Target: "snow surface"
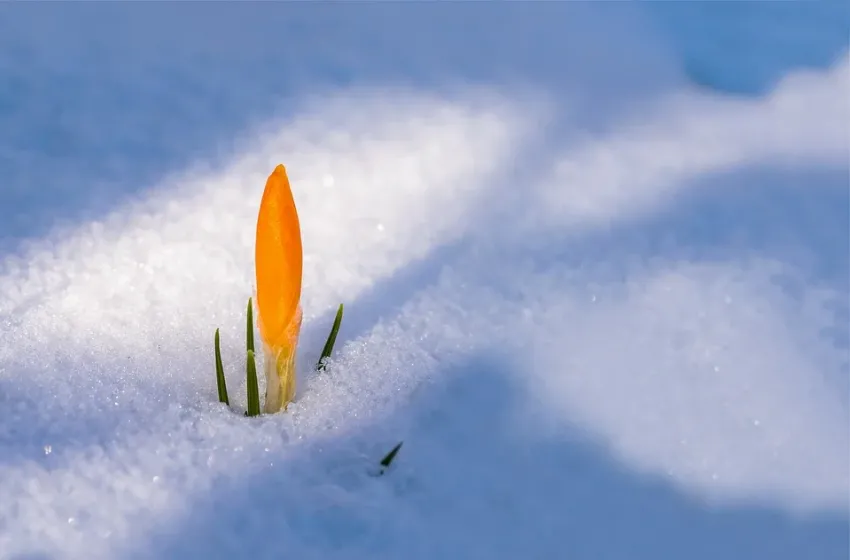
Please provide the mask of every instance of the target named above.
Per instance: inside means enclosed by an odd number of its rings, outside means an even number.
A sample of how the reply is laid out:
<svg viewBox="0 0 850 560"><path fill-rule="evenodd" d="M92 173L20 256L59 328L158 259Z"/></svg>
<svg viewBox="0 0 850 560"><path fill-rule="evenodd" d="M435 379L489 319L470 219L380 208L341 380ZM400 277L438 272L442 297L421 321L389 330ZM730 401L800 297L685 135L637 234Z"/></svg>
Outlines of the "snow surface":
<svg viewBox="0 0 850 560"><path fill-rule="evenodd" d="M247 558L845 559L850 550L850 402L848 398L850 71L847 42L834 39L848 12L826 2L781 9L749 2L745 29L731 2L722 11L671 3L407 4L3 4L0 11L0 559ZM289 413L249 420L216 403L212 341L219 326L232 401L244 404L244 305L253 288L252 238L263 180L278 162L289 169L303 228L305 260L299 397ZM339 301L347 309L330 372L310 375ZM752 48L743 62L735 49L706 49L682 29L717 30L718 44L738 32ZM376 478L377 461L400 439L405 443L392 469Z"/></svg>

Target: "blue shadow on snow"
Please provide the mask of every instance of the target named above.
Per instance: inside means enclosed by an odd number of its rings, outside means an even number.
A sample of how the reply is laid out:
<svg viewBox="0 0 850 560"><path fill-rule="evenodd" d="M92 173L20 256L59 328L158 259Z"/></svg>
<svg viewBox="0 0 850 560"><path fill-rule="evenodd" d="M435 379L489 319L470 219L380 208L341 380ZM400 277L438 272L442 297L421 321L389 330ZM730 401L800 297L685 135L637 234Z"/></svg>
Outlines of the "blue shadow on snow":
<svg viewBox="0 0 850 560"><path fill-rule="evenodd" d="M517 429L511 417L521 392L515 385L517 372L483 354L470 356L467 362L445 365L442 386L429 386L412 406L385 420L379 431L386 433L391 426L403 426L405 444L392 469L381 478L368 475L391 442L379 442L365 434L355 434L345 442L325 442L322 454L293 459L295 465L262 468L245 480L219 480L214 494L195 497L188 513L175 524L159 526L138 550L142 556L226 558L250 548L255 559L310 555L325 558L491 559L500 558L563 558L573 560L630 560L634 558L709 560L717 559L840 560L847 555L848 518L837 514L798 519L758 506L710 507L683 496L662 480L636 474L613 461L605 451L568 433L549 438ZM351 446L369 450L373 465L349 451ZM296 484L293 474L313 473Z"/></svg>

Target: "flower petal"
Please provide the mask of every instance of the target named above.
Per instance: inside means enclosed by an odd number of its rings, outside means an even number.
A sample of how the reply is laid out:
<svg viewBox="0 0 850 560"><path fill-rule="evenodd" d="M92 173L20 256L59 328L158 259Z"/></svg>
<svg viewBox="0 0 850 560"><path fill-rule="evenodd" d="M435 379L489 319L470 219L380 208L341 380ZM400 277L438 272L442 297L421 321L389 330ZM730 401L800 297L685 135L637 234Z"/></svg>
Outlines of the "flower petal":
<svg viewBox="0 0 850 560"><path fill-rule="evenodd" d="M273 348L290 347L297 343L297 328L293 334L292 324L299 306L301 291L303 257L300 224L285 167L279 164L268 178L263 194L258 215L255 246L256 294L260 335L267 344Z"/></svg>

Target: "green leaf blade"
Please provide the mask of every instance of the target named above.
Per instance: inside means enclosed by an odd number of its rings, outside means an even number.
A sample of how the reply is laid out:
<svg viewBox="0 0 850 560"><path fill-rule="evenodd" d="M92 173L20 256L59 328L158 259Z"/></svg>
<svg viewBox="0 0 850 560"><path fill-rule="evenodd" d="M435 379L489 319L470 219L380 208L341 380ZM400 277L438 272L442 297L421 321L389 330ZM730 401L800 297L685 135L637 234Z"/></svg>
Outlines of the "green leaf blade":
<svg viewBox="0 0 850 560"><path fill-rule="evenodd" d="M220 334L219 329L216 329L214 342L215 352L216 377L219 401L229 406L229 401L224 374L223 365L220 348Z"/></svg>
<svg viewBox="0 0 850 560"><path fill-rule="evenodd" d="M381 460L380 464L383 470L387 469L392 463L403 444L402 440Z"/></svg>
<svg viewBox="0 0 850 560"><path fill-rule="evenodd" d="M249 349L247 353L247 416L251 417L260 415L260 408L258 382L255 359L253 350Z"/></svg>
<svg viewBox="0 0 850 560"><path fill-rule="evenodd" d="M249 296L247 307L247 320L246 331L247 349L250 351L255 352L254 339L253 311L252 300Z"/></svg>
<svg viewBox="0 0 850 560"><path fill-rule="evenodd" d="M344 308L343 304L341 303L338 308L332 328L321 354L320 358L316 366L316 370L321 371L326 369L326 360L331 356L343 316Z"/></svg>

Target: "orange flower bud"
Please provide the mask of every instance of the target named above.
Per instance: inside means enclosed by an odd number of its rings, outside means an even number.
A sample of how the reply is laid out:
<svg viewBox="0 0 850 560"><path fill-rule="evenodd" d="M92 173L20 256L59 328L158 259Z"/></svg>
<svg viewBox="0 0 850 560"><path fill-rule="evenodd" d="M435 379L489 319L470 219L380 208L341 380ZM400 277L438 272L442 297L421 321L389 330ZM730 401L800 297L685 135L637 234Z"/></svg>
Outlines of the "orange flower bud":
<svg viewBox="0 0 850 560"><path fill-rule="evenodd" d="M302 313L300 305L303 260L300 224L285 167L279 164L268 178L261 201L256 229L255 255L257 320L264 351L267 386L265 412L276 412L288 405L295 393L295 352L300 331Z"/></svg>

